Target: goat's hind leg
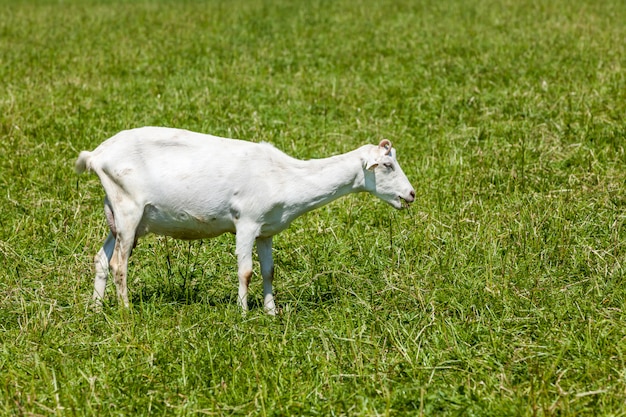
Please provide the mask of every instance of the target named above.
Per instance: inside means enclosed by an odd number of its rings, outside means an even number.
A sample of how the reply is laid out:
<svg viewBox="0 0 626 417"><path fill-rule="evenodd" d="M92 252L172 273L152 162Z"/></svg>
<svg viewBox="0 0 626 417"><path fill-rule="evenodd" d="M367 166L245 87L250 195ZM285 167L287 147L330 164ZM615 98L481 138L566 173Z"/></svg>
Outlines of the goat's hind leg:
<svg viewBox="0 0 626 417"><path fill-rule="evenodd" d="M110 232L107 237L102 247L95 256L94 260L95 268L94 290L92 298L96 307L101 307L105 292L109 271L109 267L115 244L115 238L112 232Z"/></svg>
<svg viewBox="0 0 626 417"><path fill-rule="evenodd" d="M142 218L143 210L133 201L122 196L112 200L119 202L114 206L107 196L105 203L105 213L114 238L112 243L113 249L109 264L111 268L117 292L118 300L122 302L125 307L129 307L129 302L127 286L127 274L129 258L136 243L137 233L137 228Z"/></svg>

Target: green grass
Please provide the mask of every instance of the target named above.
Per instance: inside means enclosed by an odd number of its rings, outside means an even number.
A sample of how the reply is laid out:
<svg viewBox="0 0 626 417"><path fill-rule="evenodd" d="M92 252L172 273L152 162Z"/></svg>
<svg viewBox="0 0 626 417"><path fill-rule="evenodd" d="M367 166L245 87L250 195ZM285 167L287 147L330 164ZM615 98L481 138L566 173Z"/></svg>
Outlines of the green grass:
<svg viewBox="0 0 626 417"><path fill-rule="evenodd" d="M563 0L287 1L7 1L0 11L0 415L561 415L626 416L625 192L626 170L626 4L622 1ZM236 303L236 269L233 236L189 243L153 237L142 240L131 260L129 286L133 304L129 312L117 306L111 286L103 313L91 311L92 259L106 235L101 188L95 176L76 177L72 167L79 150L92 148L121 129L146 125L164 125L270 143L301 159L323 157L389 137L398 149L398 158L418 193L411 210L399 213L369 195L350 196L300 218L275 240L276 295L282 314L274 319L263 315L258 265L252 287L250 312L242 317Z"/></svg>

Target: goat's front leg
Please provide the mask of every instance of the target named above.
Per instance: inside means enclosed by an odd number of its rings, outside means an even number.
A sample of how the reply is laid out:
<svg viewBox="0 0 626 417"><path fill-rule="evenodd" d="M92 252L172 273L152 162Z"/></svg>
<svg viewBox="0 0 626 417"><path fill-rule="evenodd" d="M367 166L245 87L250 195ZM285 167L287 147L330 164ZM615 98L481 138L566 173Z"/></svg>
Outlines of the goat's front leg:
<svg viewBox="0 0 626 417"><path fill-rule="evenodd" d="M277 312L274 299L272 285L274 273L274 266L272 254L272 237L265 238L257 238L257 251L259 258L261 272L263 279L263 285L264 307L265 311L270 315L276 315Z"/></svg>
<svg viewBox="0 0 626 417"><path fill-rule="evenodd" d="M244 312L248 312L248 305L247 301L248 289L252 275L252 253L254 242L256 238L258 229L255 227L246 227L243 225L238 225L236 232L236 252L238 263L238 278L239 282L238 295L238 303Z"/></svg>

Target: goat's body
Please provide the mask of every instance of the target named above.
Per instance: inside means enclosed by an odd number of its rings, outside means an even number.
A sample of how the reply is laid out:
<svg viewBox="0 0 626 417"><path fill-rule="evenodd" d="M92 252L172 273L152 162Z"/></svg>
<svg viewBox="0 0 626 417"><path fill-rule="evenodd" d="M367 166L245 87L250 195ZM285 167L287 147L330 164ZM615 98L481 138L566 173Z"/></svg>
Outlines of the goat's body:
<svg viewBox="0 0 626 417"><path fill-rule="evenodd" d="M263 276L266 308L272 313L275 309L271 288L273 265L271 258L271 237L285 229L298 216L350 192L369 191L363 164L373 145L367 145L349 153L319 160L303 161L292 158L268 144L223 138L176 129L147 127L122 132L104 142L92 152L82 151L76 163L76 171L92 170L98 175L106 192L105 211L112 232L96 257L96 286L94 297L98 302L103 295L109 262L113 268L119 295L126 304L126 264L132 248L139 237L151 233L182 239L198 239L214 237L228 232L237 234L237 253L239 261L240 303L246 308L247 287L251 273L251 254L253 243L257 241ZM410 202L414 193L408 181L399 195L385 199L398 209L402 199Z"/></svg>
<svg viewBox="0 0 626 417"><path fill-rule="evenodd" d="M82 154L88 159L87 167L99 175L110 202L125 195L132 196L134 201L144 212L136 231L137 238L149 233L172 236L181 239L198 239L214 237L227 232L236 233L236 223L242 219L257 222L261 225L260 236L270 237L287 228L292 220L304 212L328 201L328 197L338 197L353 189L337 190L329 196L327 190L335 188L334 184L324 187L315 184L315 165L325 166L328 172L334 166L345 169L342 156L334 157L319 161L303 161L292 158L268 144L229 139L170 128L143 128L122 132L104 143L89 154ZM303 205L303 200L313 200L313 204ZM311 199L310 193L320 194ZM339 174L338 182L345 182ZM303 197L304 190L310 192Z"/></svg>

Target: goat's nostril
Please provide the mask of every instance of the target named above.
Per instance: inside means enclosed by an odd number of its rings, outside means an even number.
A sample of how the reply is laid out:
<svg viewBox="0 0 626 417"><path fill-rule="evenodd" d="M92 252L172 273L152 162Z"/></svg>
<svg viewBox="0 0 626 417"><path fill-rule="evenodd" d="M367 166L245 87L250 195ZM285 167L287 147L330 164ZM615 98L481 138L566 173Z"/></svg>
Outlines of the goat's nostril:
<svg viewBox="0 0 626 417"><path fill-rule="evenodd" d="M412 201L415 200L416 195L414 190L411 190L410 195L412 199Z"/></svg>

